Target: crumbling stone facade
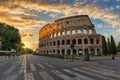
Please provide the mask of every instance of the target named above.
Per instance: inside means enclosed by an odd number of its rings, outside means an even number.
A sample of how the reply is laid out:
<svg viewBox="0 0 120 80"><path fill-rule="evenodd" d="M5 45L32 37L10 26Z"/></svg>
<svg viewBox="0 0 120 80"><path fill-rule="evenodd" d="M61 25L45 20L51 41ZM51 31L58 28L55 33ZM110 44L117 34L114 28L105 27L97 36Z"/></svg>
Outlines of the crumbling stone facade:
<svg viewBox="0 0 120 80"><path fill-rule="evenodd" d="M93 24L92 23L89 17L87 16L89 15L77 15L79 16L74 16L63 18L56 20L51 24L48 24L41 28L39 32L39 53L42 54L67 54L69 55L73 53L76 54L100 54L102 51L102 36L99 34L97 34ZM71 44L74 44L75 46L73 50L70 47Z"/></svg>

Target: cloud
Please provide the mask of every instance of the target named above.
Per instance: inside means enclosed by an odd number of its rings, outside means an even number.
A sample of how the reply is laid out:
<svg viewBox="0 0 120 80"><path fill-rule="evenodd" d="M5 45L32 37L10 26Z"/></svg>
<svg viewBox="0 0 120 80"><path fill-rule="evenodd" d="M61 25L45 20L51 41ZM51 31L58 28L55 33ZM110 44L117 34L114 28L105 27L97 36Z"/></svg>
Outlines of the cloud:
<svg viewBox="0 0 120 80"><path fill-rule="evenodd" d="M111 6L111 4L110 4L107 6L102 6L98 5L98 0L91 1L87 0L75 0L73 5L63 3L63 0L55 0L58 1L62 4L54 3L50 3L50 0L0 0L0 22L4 22L11 25L16 27L20 29L21 32L25 30L32 30L33 33L38 32L40 28L46 24L47 22L47 17L45 16L46 19L43 19L41 15L39 14L43 13L43 14L48 16L55 19L57 18L70 16L79 15L89 15L91 19L92 18L95 19L99 19L104 22L104 23L109 24L113 27L118 27L120 24L120 17L119 13L116 12L115 7L118 11L120 9L119 5L116 5L116 7ZM110 1L106 3L108 3L111 1L109 0L101 0L104 1ZM99 29L101 26L102 25L98 25ZM119 2L120 0L115 0ZM25 38L24 40L26 40Z"/></svg>

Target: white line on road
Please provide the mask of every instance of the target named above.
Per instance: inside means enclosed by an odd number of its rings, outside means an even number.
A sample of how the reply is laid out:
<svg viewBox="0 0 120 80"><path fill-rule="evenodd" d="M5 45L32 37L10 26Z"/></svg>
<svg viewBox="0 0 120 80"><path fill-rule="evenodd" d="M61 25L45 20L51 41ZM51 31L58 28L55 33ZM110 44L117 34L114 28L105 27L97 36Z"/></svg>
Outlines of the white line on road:
<svg viewBox="0 0 120 80"><path fill-rule="evenodd" d="M72 80L72 78L68 76L57 70L52 70L53 74L54 73L59 77L65 80Z"/></svg>
<svg viewBox="0 0 120 80"><path fill-rule="evenodd" d="M75 68L74 69L74 70L82 72L88 74L95 76L99 78L101 78L107 80L115 80L101 75L90 72L83 70L81 70L84 69L89 70L89 71L91 70L84 67L81 67L83 68L81 69Z"/></svg>
<svg viewBox="0 0 120 80"><path fill-rule="evenodd" d="M107 76L111 76L115 77L120 78L120 74L119 74L112 70L109 70L105 68L104 69L99 67L91 67L90 70L96 72Z"/></svg>
<svg viewBox="0 0 120 80"><path fill-rule="evenodd" d="M45 63L48 67L52 68L56 68L50 64L46 63Z"/></svg>
<svg viewBox="0 0 120 80"><path fill-rule="evenodd" d="M39 72L41 76L43 79L44 80L54 80L47 72L43 71L41 72Z"/></svg>
<svg viewBox="0 0 120 80"><path fill-rule="evenodd" d="M34 65L32 64L30 64L30 67L32 71L36 71L36 69Z"/></svg>
<svg viewBox="0 0 120 80"><path fill-rule="evenodd" d="M17 76L17 74L15 75L8 76L6 80L16 80Z"/></svg>
<svg viewBox="0 0 120 80"><path fill-rule="evenodd" d="M63 71L64 71L76 76L76 77L73 78L76 80L95 80L93 79L88 77L81 74L77 74L79 73L66 69L63 69Z"/></svg>
<svg viewBox="0 0 120 80"><path fill-rule="evenodd" d="M44 66L43 65L39 63L38 65L39 65L41 69L44 69Z"/></svg>
<svg viewBox="0 0 120 80"><path fill-rule="evenodd" d="M3 73L3 75L7 75L10 74L17 65L12 65L12 67L10 67L7 71Z"/></svg>
<svg viewBox="0 0 120 80"><path fill-rule="evenodd" d="M32 73L26 73L25 76L25 80L35 80Z"/></svg>

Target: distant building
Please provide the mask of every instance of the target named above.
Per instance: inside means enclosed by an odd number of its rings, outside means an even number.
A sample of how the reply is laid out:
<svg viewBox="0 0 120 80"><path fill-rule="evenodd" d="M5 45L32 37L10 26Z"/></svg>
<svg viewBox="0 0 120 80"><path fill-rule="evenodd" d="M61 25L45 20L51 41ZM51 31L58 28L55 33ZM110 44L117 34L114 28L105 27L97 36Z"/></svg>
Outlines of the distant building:
<svg viewBox="0 0 120 80"><path fill-rule="evenodd" d="M2 39L0 37L0 51L2 48L2 42L1 41Z"/></svg>
<svg viewBox="0 0 120 80"><path fill-rule="evenodd" d="M96 27L92 23L88 15L77 15L79 16L74 16L63 18L56 20L51 24L48 24L41 28L39 32L39 53L42 54L69 54L69 55L73 53L76 54L94 54L96 55L101 53L102 51L102 37L101 35L96 33L96 31L94 27ZM71 44L74 44L75 46L72 52L72 49L70 47Z"/></svg>

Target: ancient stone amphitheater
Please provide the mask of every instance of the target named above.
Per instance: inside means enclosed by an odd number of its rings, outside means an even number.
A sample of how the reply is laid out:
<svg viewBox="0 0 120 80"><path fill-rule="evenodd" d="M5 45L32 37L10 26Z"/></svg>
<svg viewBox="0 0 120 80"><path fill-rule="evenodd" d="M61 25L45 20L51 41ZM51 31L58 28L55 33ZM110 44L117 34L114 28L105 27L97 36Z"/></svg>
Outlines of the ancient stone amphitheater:
<svg viewBox="0 0 120 80"><path fill-rule="evenodd" d="M54 21L52 24L48 24L41 28L39 32L39 49L38 49L40 54L67 54L69 55L74 53L75 54L81 55L82 54L100 54L102 51L102 37L101 35L96 33L96 31L94 27L96 27L92 23L88 15L77 15L79 16L74 16L62 18ZM74 48L72 50L70 46L72 44L73 44L74 44Z"/></svg>

